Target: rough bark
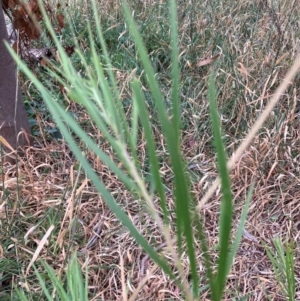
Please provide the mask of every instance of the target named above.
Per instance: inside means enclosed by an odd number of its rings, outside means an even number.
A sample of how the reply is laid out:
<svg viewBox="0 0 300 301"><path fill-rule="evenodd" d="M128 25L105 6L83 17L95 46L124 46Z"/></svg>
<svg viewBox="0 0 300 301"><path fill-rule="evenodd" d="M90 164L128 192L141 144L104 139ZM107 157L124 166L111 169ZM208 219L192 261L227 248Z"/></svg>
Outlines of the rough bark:
<svg viewBox="0 0 300 301"><path fill-rule="evenodd" d="M1 4L0 6L0 135L16 150L23 146L28 145L29 141L24 133L30 133L30 129L27 115L20 90L17 84L15 64L12 58L8 52L3 42L4 39L8 39L4 16ZM9 150L5 147L2 147L6 152Z"/></svg>

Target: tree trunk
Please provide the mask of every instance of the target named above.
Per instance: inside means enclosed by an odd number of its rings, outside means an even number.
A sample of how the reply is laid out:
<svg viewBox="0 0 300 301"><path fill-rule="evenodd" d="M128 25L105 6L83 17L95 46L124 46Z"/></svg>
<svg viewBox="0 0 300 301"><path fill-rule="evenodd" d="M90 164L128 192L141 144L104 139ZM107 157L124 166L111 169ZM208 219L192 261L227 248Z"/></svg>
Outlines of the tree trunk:
<svg viewBox="0 0 300 301"><path fill-rule="evenodd" d="M1 4L0 7L0 135L10 144L13 149L17 150L21 147L29 144L30 142L25 133L31 134L27 115L20 90L17 84L15 66L14 62L7 50L3 42L4 39L8 39L5 21ZM4 151L7 152L7 148L3 146Z"/></svg>

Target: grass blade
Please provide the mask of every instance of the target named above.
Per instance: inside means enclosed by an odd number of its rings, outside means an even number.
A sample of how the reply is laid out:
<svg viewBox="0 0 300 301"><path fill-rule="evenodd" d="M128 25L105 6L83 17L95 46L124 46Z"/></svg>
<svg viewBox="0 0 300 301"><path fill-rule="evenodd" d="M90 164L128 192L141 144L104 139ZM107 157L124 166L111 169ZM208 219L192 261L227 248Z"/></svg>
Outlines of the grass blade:
<svg viewBox="0 0 300 301"><path fill-rule="evenodd" d="M42 264L48 275L53 285L53 286L57 292L57 293L62 301L68 301L69 299L68 295L64 289L63 285L60 279L59 280L55 274L55 272L46 262L42 262Z"/></svg>
<svg viewBox="0 0 300 301"><path fill-rule="evenodd" d="M294 256L293 245L291 244L287 244L286 249L286 262L285 260L286 270L287 286L289 301L294 301L295 299L296 288L295 279L295 274L294 269L295 271Z"/></svg>
<svg viewBox="0 0 300 301"><path fill-rule="evenodd" d="M142 93L140 85L138 81L134 80L132 84L133 89L134 93L134 98L139 110L140 118L142 124L145 132L145 136L147 143L148 152L150 160L151 170L152 175L154 179L156 188L159 196L160 204L161 208L163 212L164 218L165 223L168 224L168 220L169 221L164 190L161 177L159 171L159 166L155 150L154 138L152 133L148 116L146 109L144 96Z"/></svg>
<svg viewBox="0 0 300 301"><path fill-rule="evenodd" d="M40 286L41 286L44 293L48 301L52 301L53 299L49 292L43 279L41 276L41 275L34 265L33 266L34 270L40 284Z"/></svg>
<svg viewBox="0 0 300 301"><path fill-rule="evenodd" d="M247 194L246 201L241 215L240 222L238 226L234 242L233 242L229 256L228 255L226 274L228 275L230 271L230 269L232 265L240 242L243 234L243 230L245 225L246 219L248 212L250 204L254 189L254 184L252 184Z"/></svg>
<svg viewBox="0 0 300 301"><path fill-rule="evenodd" d="M140 35L134 22L127 5L123 1L123 7L126 20L132 36L139 53L142 64L146 73L148 82L156 105L160 121L162 125L164 135L166 139L171 159L174 176L176 210L177 224L177 242L179 247L179 251L181 254L182 240L182 235L183 233L187 244L187 249L190 262L191 273L193 281L193 286L196 291L198 276L196 266L197 266L196 261L191 223L190 209L191 197L189 191L187 178L185 175L184 165L182 159L179 142L178 131L174 130L173 125L168 116L167 112L159 86L155 78L155 74ZM178 108L176 108L174 113L178 114ZM175 80L174 91L177 89ZM175 99L175 104L178 105L176 98ZM178 121L176 121L176 126L178 126ZM173 28L177 25L173 24ZM173 9L176 9L173 4ZM175 13L172 20L174 20ZM175 71L177 70L175 66Z"/></svg>
<svg viewBox="0 0 300 301"><path fill-rule="evenodd" d="M232 198L229 174L227 167L227 160L222 140L220 125L216 102L216 89L214 82L213 75L211 75L209 81L209 88L208 95L209 93L210 113L214 136L214 141L217 153L219 174L221 179L221 186L223 197L222 197L220 214L219 229L220 250L219 254L217 275L215 280L216 298L215 300L221 300L223 290L225 285L227 273L227 265L229 250L231 228L232 216Z"/></svg>
<svg viewBox="0 0 300 301"><path fill-rule="evenodd" d="M67 271L68 289L69 294L72 296L72 300L77 300L88 301L88 292L87 287L83 280L81 269L79 267L77 258L76 253L74 253L71 258L69 262Z"/></svg>
<svg viewBox="0 0 300 301"><path fill-rule="evenodd" d="M15 289L17 296L18 296L20 301L28 301L28 300L23 291L17 288Z"/></svg>
<svg viewBox="0 0 300 301"><path fill-rule="evenodd" d="M130 233L156 263L173 279L176 279L170 268L166 263L148 243L142 235L141 235L121 208L116 202L92 168L85 158L69 132L64 122L68 118L68 114L62 110L58 110L59 105L57 103L53 102L51 96L23 62L18 58L11 48L10 53L18 63L28 78L30 78L40 92L49 109L53 115L58 126L63 134L66 141L69 145L77 159L81 163L87 174L94 184L105 200L108 206L115 214L125 227L127 227Z"/></svg>
<svg viewBox="0 0 300 301"><path fill-rule="evenodd" d="M110 84L111 85L112 93L114 104L120 120L121 128L119 128L120 134L123 138L124 143L125 141L125 137L126 135L128 141L130 142L130 135L129 126L123 109L122 104L119 98L119 94L118 89L114 75L112 71L113 70L110 59L107 49L100 24L101 24L101 21L98 14L97 13L97 4L95 0L92 0L92 6L94 14L94 20L96 25L97 37L100 41L101 46L106 66L107 66L107 70ZM104 77L104 81L107 82L107 81ZM125 134L124 136L123 132L123 130Z"/></svg>
<svg viewBox="0 0 300 301"><path fill-rule="evenodd" d="M172 68L171 72L172 84L172 91L173 115L172 119L173 123L173 127L175 132L175 137L179 139L180 137L180 117L179 86L179 62L178 39L178 35L177 12L177 8L174 0L170 0L170 14L171 34L171 38L172 60ZM179 141L175 142L179 144Z"/></svg>
<svg viewBox="0 0 300 301"><path fill-rule="evenodd" d="M195 214L195 218L198 234L199 239L204 259L204 262L206 270L206 274L209 284L210 289L212 296L212 300L216 300L217 296L216 297L216 292L212 268L211 256L210 258L208 246L203 227L203 223L201 218L197 212Z"/></svg>

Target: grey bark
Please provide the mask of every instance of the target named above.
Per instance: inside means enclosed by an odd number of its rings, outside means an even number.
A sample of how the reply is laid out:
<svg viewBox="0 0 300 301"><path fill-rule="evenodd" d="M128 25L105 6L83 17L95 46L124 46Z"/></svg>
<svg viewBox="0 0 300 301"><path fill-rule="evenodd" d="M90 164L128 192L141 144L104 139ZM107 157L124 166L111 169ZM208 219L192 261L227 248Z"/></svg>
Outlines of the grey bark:
<svg viewBox="0 0 300 301"><path fill-rule="evenodd" d="M19 133L26 132L30 135L30 129L27 115L20 90L17 84L15 64L12 58L4 45L3 40L8 40L8 38L2 6L0 4L0 136L4 137L9 144L15 149L19 149L19 147L25 146L28 142L25 135ZM8 150L4 147L3 147L6 151Z"/></svg>

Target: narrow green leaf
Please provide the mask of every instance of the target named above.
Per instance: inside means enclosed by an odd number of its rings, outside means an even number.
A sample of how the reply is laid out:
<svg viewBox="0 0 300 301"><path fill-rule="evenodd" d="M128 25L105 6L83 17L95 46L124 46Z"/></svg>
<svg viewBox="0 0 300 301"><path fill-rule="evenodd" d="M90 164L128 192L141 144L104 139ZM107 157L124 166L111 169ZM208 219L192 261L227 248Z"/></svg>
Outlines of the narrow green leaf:
<svg viewBox="0 0 300 301"><path fill-rule="evenodd" d="M171 159L174 176L175 195L177 224L177 241L179 248L179 252L181 252L182 242L182 234L183 232L187 243L188 253L194 286L198 287L196 283L198 278L196 266L196 260L194 247L193 236L191 225L190 206L191 197L189 193L188 180L185 174L184 165L183 165L179 142L179 137L176 137L176 131L174 131L173 124L170 120L163 99L162 94L156 79L154 71L139 33L127 5L123 1L123 7L126 21L139 53L147 78L157 109L160 121L162 125L164 135L166 139Z"/></svg>
<svg viewBox="0 0 300 301"><path fill-rule="evenodd" d="M39 272L33 264L33 266L34 270L40 284L40 286L41 286L44 293L48 301L53 301L53 299L48 290L44 281Z"/></svg>
<svg viewBox="0 0 300 301"><path fill-rule="evenodd" d="M78 261L76 255L76 253L74 253L71 258L69 262L67 272L68 286L68 290L69 292L72 296L72 300L88 301L87 293L86 287L83 280L81 269L79 268Z"/></svg>
<svg viewBox="0 0 300 301"><path fill-rule="evenodd" d="M115 214L125 227L127 227L130 233L135 239L156 263L173 279L175 279L174 273L171 270L166 261L162 259L148 243L142 235L141 235L133 224L105 187L103 183L98 176L93 170L90 165L85 158L73 139L60 115L60 111L56 109L59 105L52 101L51 97L40 82L36 78L27 67L14 53L10 48L10 50L12 55L24 72L32 81L40 92L49 109L52 114L66 141L69 145L73 152L79 162L81 162L83 167L86 171L88 176L92 181L98 190L102 195L108 206ZM64 112L63 116L64 118L68 115Z"/></svg>
<svg viewBox="0 0 300 301"><path fill-rule="evenodd" d="M105 77L103 68L101 63L99 59L99 54L96 53L96 49L94 39L91 32L90 27L89 29L90 43L91 47L93 63L97 73L98 80L103 96L102 100L104 101L107 108L107 112L111 113L110 120L111 118L110 125L113 129L117 137L124 140L123 131L123 127L121 121L120 115L119 115L116 107L116 103L115 96L112 92L108 82Z"/></svg>
<svg viewBox="0 0 300 301"><path fill-rule="evenodd" d="M284 268L285 260L285 256L283 246L281 239L282 238L276 237L273 239L273 243L278 254L280 258L280 262L281 262L283 268Z"/></svg>
<svg viewBox="0 0 300 301"><path fill-rule="evenodd" d="M41 10L43 17L43 21L44 21L48 31L58 50L60 55L60 59L62 63L63 71L66 74L64 75L68 78L72 78L75 74L76 76L76 71L72 64L71 63L68 56L64 50L57 36L46 11L44 6L43 1L38 1L39 6Z"/></svg>
<svg viewBox="0 0 300 301"><path fill-rule="evenodd" d="M149 255L158 265L162 267L169 276L174 279L174 275L165 261L161 259L158 255L148 243L131 222L127 216L115 201L105 187L103 183L92 169L87 161L82 154L80 150L76 145L74 141L69 133L66 129L64 125L56 114L56 121L59 127L64 135L65 139L71 147L77 159L81 162L89 177L93 182L99 191L102 195L110 209L115 213L118 218L123 224L126 228L127 227L131 234L135 239L144 249ZM55 115L55 110L52 114Z"/></svg>
<svg viewBox="0 0 300 301"><path fill-rule="evenodd" d="M130 190L138 192L139 190L136 184L125 175L117 166L99 147L78 125L71 116L68 115L57 103L52 101L51 95L47 92L43 86L36 78L31 72L28 68L16 55L9 45L6 43L8 50L13 57L21 67L28 78L30 78L35 85L41 92L43 97L51 110L53 110L61 116L62 116L67 123L73 130L99 157L119 178L128 188ZM95 121L110 143L117 152L120 158L122 158L122 155L119 151L118 145L114 139L109 135L108 131L101 120L97 114L96 108L90 103L86 103L86 108L90 114L91 118Z"/></svg>
<svg viewBox="0 0 300 301"><path fill-rule="evenodd" d="M245 224L250 204L254 189L254 184L251 184L250 188L247 194L246 201L241 215L240 222L237 229L235 239L232 245L232 246L227 262L226 274L228 275L229 273L234 260L234 258L238 249L238 247L242 237Z"/></svg>
<svg viewBox="0 0 300 301"><path fill-rule="evenodd" d="M97 37L100 41L101 47L105 61L106 66L110 84L113 92L114 99L113 99L115 103L117 111L118 112L124 133L122 132L123 141L125 142L127 140L123 137L126 137L128 142L130 142L130 134L129 127L125 114L122 103L120 99L118 89L113 71L112 72L113 69L107 49L100 24L101 24L101 21L99 17L97 6L98 6L95 0L92 0L92 4L94 15L95 24L96 24ZM106 78L105 81L107 81Z"/></svg>
<svg viewBox="0 0 300 301"><path fill-rule="evenodd" d="M122 1L122 4L127 24L139 53L140 58L143 65L152 94L154 98L155 103L160 120L165 131L170 131L172 128L171 123L167 115L167 111L163 101L163 97L159 86L157 81L155 77L155 73L150 60L143 42L141 37L137 29L137 27L132 17L128 7L126 3Z"/></svg>
<svg viewBox="0 0 300 301"><path fill-rule="evenodd" d="M29 301L25 295L23 291L22 291L18 288L15 289L15 290L18 296L21 301Z"/></svg>
<svg viewBox="0 0 300 301"><path fill-rule="evenodd" d="M210 107L210 113L212 124L214 136L214 141L217 153L218 163L218 167L221 180L221 186L223 197L222 197L220 214L219 229L220 249L218 263L218 269L216 278L215 282L218 289L217 300L221 300L222 295L225 285L227 274L227 264L229 251L231 227L232 219L232 199L230 181L229 175L227 167L227 160L225 151L222 140L221 129L217 110L216 99L216 89L214 82L213 75L211 75L209 81L209 87L208 91Z"/></svg>
<svg viewBox="0 0 300 301"><path fill-rule="evenodd" d="M138 133L138 129L139 123L138 125L139 109L138 104L136 98L133 98L132 112L132 116L131 118L132 122L131 129L131 138L130 136L132 150L132 154L136 166L139 166L138 162L137 153L137 147ZM139 169L141 168L136 168Z"/></svg>
<svg viewBox="0 0 300 301"><path fill-rule="evenodd" d="M139 164L137 157L136 143L133 139L132 133L129 129L129 125L126 119L126 117L118 94L117 96L117 91L113 94L111 90L113 89L105 77L104 70L101 62L100 61L99 56L96 52L96 48L95 46L93 37L91 35L90 40L92 54L93 64L96 70L98 80L101 88L101 92L104 96L100 99L105 102L107 109L104 110L107 112L111 112L113 117L107 116L108 121L107 121L114 131L117 138L124 142L129 144L131 153L132 156L136 165L136 170L141 170ZM98 96L99 94L95 86L94 91ZM98 124L99 119L94 121ZM136 131L137 131L137 128L131 127ZM101 106L100 101L96 102ZM94 109L94 113L98 111ZM112 144L114 142L110 141ZM110 76L113 77L113 75Z"/></svg>
<svg viewBox="0 0 300 301"><path fill-rule="evenodd" d="M140 116L140 120L144 129L146 141L147 141L147 147L149 158L150 158L151 172L154 179L156 188L159 196L160 205L163 212L165 224L169 224L169 220L166 203L166 199L165 197L164 190L161 177L159 171L160 170L158 160L156 154L156 150L153 133L152 133L148 116L145 104L145 99L140 86L138 80L134 80L132 84L134 95L134 99L138 107Z"/></svg>
<svg viewBox="0 0 300 301"><path fill-rule="evenodd" d="M272 264L273 269L278 283L283 291L286 292L285 280L287 280L283 277L285 270L283 266L284 263L281 262L280 259L278 261L278 256L277 252L273 251L264 243L263 244L265 249L268 257L270 260Z"/></svg>
<svg viewBox="0 0 300 301"><path fill-rule="evenodd" d="M180 93L179 88L179 61L178 34L177 13L177 9L176 5L175 0L170 0L170 13L171 35L171 45L172 53L172 69L171 73L172 83L172 91L173 113L173 126L175 134L174 136L179 139L180 135L180 106L179 97Z"/></svg>
<svg viewBox="0 0 300 301"><path fill-rule="evenodd" d="M197 229L198 235L200 241L202 252L204 258L204 262L206 271L205 270L206 274L208 280L211 293L211 298L213 301L217 300L217 294L215 286L212 268L211 269L212 265L211 259L209 253L208 245L203 227L203 222L200 215L196 211L194 219L196 222Z"/></svg>
<svg viewBox="0 0 300 301"><path fill-rule="evenodd" d="M68 295L67 294L60 279L57 278L54 271L47 263L42 261L42 264L48 275L51 281L59 296L61 301L69 301Z"/></svg>
<svg viewBox="0 0 300 301"><path fill-rule="evenodd" d="M191 199L190 191L188 185L188 181L187 176L185 173L184 167L178 145L172 145L170 141L169 148L172 162L173 170L175 181L175 190L176 212L176 216L178 220L179 229L177 229L177 237L182 233L182 227L183 229L184 237L186 241L190 265L192 279L193 281L193 285L197 287L198 286L197 263L195 253L194 244L193 229L191 223L191 213L190 209Z"/></svg>
<svg viewBox="0 0 300 301"><path fill-rule="evenodd" d="M295 279L295 275L294 270L295 268L294 259L293 244L287 244L286 247L286 274L288 289L288 293L289 301L294 301L295 299L296 288Z"/></svg>

